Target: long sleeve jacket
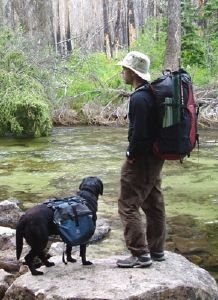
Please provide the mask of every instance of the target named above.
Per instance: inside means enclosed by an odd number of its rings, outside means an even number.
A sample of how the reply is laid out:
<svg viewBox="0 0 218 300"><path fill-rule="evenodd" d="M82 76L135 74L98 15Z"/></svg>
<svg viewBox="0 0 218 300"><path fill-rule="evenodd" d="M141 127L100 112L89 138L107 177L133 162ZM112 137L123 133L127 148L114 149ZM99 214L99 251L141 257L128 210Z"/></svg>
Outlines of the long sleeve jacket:
<svg viewBox="0 0 218 300"><path fill-rule="evenodd" d="M138 156L142 156L152 152L152 146L157 135L158 121L156 105L154 97L147 86L136 89L130 96L129 109L128 118L129 116L129 124L128 137L129 145L127 151L127 157L130 159L137 158Z"/></svg>

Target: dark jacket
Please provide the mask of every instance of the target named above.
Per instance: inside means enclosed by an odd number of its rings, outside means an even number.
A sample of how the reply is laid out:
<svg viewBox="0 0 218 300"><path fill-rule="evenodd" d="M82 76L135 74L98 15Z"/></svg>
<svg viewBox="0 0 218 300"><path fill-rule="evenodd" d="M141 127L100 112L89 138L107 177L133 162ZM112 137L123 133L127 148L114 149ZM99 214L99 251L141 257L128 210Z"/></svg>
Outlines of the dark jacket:
<svg viewBox="0 0 218 300"><path fill-rule="evenodd" d="M129 115L128 113L129 121L129 127L128 136L129 146L127 150L127 157L131 159L136 157L145 155L152 152L152 146L155 139L157 135L158 125L158 118L155 100L154 97L148 87L149 86L145 86L135 90L130 97L129 108Z"/></svg>

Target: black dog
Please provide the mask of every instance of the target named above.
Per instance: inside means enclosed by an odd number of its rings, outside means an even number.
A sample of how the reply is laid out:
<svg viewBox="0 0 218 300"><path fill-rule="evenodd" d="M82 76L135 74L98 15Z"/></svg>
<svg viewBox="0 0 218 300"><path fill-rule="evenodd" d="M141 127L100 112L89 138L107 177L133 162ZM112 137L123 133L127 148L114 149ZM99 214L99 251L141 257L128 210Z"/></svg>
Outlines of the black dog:
<svg viewBox="0 0 218 300"><path fill-rule="evenodd" d="M29 209L26 212L19 220L16 229L16 251L17 259L19 259L21 255L23 247L23 238L25 238L26 242L30 245L31 249L25 257L25 262L28 266L33 276L34 275L41 275L44 273L36 270L36 266L34 264L34 258L38 256L44 265L48 267L54 266L54 263L48 261L49 255L45 255L45 249L47 245L48 241L50 235L57 235L58 233L57 228L53 221L53 217L54 213L53 209L48 207L44 204L41 204ZM97 210L97 202L99 195L103 195L103 184L101 180L97 177L88 177L84 178L79 187L77 194L84 199L88 208L92 211L94 224L96 224L97 216L96 214ZM92 264L91 262L86 260L86 244L82 244L84 245L80 245L80 254L82 261L82 265L88 265ZM67 244L66 251L67 261L72 262L77 261L71 257L72 246Z"/></svg>

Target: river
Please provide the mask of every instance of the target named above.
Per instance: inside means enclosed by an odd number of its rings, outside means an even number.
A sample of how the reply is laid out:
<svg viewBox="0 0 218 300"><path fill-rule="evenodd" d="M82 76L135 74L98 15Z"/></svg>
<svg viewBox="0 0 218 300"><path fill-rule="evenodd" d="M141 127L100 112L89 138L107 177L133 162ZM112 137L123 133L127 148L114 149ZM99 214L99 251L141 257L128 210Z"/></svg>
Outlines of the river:
<svg viewBox="0 0 218 300"><path fill-rule="evenodd" d="M119 194L119 185L120 169L124 158L127 141L127 129L123 127L77 126L79 127L62 127L54 128L51 136L42 138L28 139L0 138L0 177L1 181L0 190L0 200L15 198L21 201L24 209L49 198L69 196L75 193L83 177L88 176L97 176L101 178L104 184L104 194L100 197L98 216L106 219L110 222L111 230L109 236L100 243L90 246L88 250L90 257L96 256L117 255L126 253L122 233L122 227L117 212L117 198ZM195 263L205 268L217 279L218 273L218 192L217 184L218 180L218 132L202 130L200 134L200 147L195 149L189 158L182 164L178 162L166 162L163 169L163 184L166 206L168 235L166 245L166 249L180 253Z"/></svg>

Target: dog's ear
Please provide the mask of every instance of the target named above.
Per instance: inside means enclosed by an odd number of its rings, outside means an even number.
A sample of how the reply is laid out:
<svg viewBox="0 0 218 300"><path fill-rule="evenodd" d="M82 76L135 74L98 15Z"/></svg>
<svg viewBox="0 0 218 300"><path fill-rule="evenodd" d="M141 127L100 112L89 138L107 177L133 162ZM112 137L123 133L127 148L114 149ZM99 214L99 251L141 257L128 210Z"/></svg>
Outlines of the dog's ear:
<svg viewBox="0 0 218 300"><path fill-rule="evenodd" d="M100 195L103 195L103 184L101 180L99 178L99 191Z"/></svg>
<svg viewBox="0 0 218 300"><path fill-rule="evenodd" d="M80 184L79 186L79 190L81 190L84 183L86 179L85 177Z"/></svg>

